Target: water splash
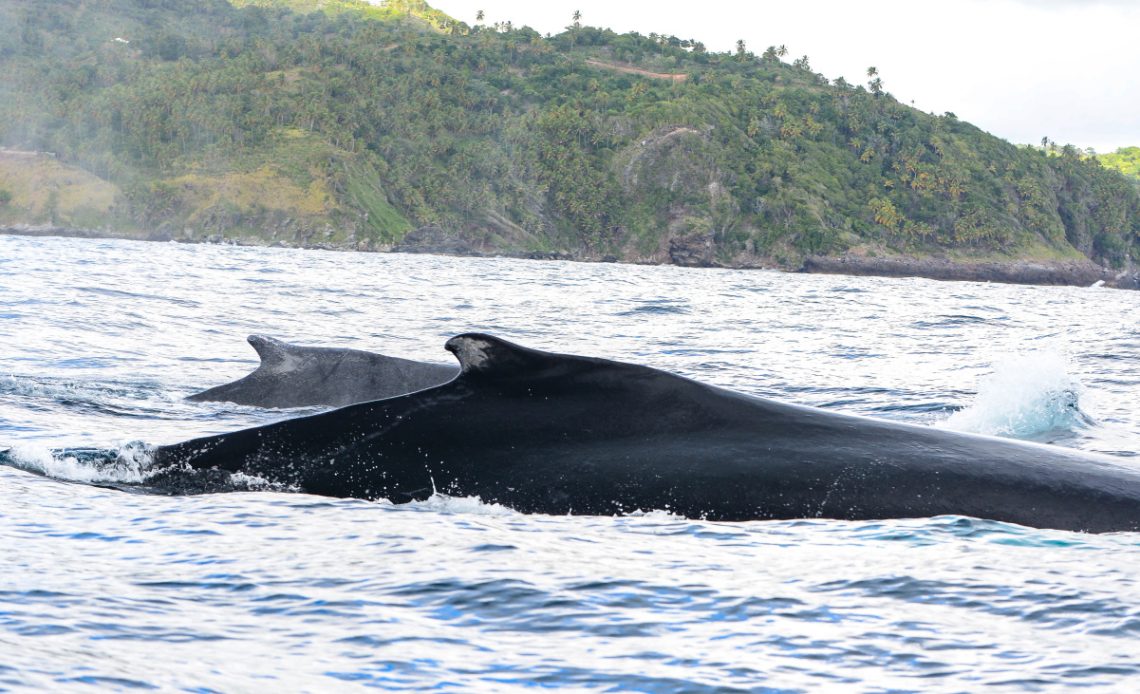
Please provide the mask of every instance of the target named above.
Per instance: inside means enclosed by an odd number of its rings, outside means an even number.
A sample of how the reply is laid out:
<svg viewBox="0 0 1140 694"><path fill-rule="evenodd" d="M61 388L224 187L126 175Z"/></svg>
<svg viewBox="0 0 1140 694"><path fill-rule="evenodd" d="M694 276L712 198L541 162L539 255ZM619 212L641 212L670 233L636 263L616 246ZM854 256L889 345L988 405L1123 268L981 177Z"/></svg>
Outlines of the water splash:
<svg viewBox="0 0 1140 694"><path fill-rule="evenodd" d="M109 483L142 484L150 474L153 448L140 442L131 442L114 449L72 449L56 451L32 444L17 445L5 451L0 451L0 462L26 471L61 480L90 483Z"/></svg>
<svg viewBox="0 0 1140 694"><path fill-rule="evenodd" d="M270 480L251 474L213 469L197 470L182 466L156 466L153 461L154 447L140 442L131 442L112 449L88 448L51 449L31 444L22 444L6 449L0 449L0 464L59 480L109 486L125 490L154 493L196 494L241 491L267 491L298 492L297 486Z"/></svg>
<svg viewBox="0 0 1140 694"><path fill-rule="evenodd" d="M977 394L973 403L948 417L942 424L945 428L966 432L1025 439L1050 438L1079 430L1095 424L1095 420L1081 409L1080 400L1083 390L1080 381L1069 373L1067 361L1062 355L1052 352L1035 352L1006 357L995 362L992 373L980 380Z"/></svg>
<svg viewBox="0 0 1140 694"><path fill-rule="evenodd" d="M483 502L479 496L455 497L436 492L426 500L409 502L406 507L411 510L423 510L446 514L471 515L476 515L496 517L519 516L518 512L497 503ZM387 500L383 500L379 503L392 504Z"/></svg>

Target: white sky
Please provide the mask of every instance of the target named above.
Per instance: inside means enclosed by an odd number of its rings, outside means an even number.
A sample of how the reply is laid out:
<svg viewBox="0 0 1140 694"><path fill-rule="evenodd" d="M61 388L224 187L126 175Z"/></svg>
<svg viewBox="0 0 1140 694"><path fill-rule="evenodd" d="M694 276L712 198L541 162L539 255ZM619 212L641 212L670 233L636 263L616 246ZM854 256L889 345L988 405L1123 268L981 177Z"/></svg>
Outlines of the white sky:
<svg viewBox="0 0 1140 694"><path fill-rule="evenodd" d="M471 25L479 8L486 12L485 24L510 20L516 26L528 25L543 33L556 33L571 23L573 10L581 11L583 24L646 34L654 32L702 41L712 51L732 50L739 38L757 55L770 45L786 44L789 60L807 54L813 70L833 79L841 75L851 83L866 83L866 67L877 66L885 89L901 102L938 114L948 111L1010 142L1039 144L1042 137L1107 153L1121 147L1140 145L1140 0L754 0L750 2L723 0L566 0L428 0L430 4Z"/></svg>

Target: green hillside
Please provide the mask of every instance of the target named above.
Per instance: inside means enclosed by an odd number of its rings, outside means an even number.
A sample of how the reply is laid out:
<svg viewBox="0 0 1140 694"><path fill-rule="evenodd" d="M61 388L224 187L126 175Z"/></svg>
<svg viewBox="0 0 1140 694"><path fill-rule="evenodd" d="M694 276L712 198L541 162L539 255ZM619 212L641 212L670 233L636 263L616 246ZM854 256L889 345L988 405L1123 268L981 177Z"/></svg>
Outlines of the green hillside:
<svg viewBox="0 0 1140 694"><path fill-rule="evenodd" d="M1115 153L1097 155L1100 163L1108 168L1116 170L1131 178L1140 180L1140 147L1124 147L1117 149Z"/></svg>
<svg viewBox="0 0 1140 694"><path fill-rule="evenodd" d="M805 254L936 255L955 257L1088 258L1116 267L1140 255L1140 194L1127 178L1073 153L1054 156L997 139L950 115L932 116L898 103L873 75L866 88L812 72L807 56L785 64L778 51L711 53L695 40L577 27L550 38L514 26L470 27L414 0L378 7L354 0L51 0L11 0L0 6L0 51L0 147L53 154L61 169L84 172L117 193L113 204L46 207L0 178L0 224L52 220L170 238L226 237L258 242L364 248L408 246L466 252L564 254L570 257L749 265L774 262L793 267Z"/></svg>

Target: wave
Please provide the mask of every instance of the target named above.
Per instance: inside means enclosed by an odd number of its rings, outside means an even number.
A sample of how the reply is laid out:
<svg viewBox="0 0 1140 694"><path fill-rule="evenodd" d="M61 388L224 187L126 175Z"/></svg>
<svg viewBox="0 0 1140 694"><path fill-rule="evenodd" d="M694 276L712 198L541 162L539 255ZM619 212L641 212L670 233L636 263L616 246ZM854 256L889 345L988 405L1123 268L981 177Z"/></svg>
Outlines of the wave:
<svg viewBox="0 0 1140 694"><path fill-rule="evenodd" d="M965 432L1032 440L1057 438L1096 425L1095 419L1083 410L1080 403L1084 390L1080 381L1069 373L1066 358L1054 352L1036 352L1006 357L995 362L991 373L980 380L976 397L972 403L949 416L940 425L949 429Z"/></svg>
<svg viewBox="0 0 1140 694"><path fill-rule="evenodd" d="M479 496L455 497L435 492L430 497L421 501L413 501L402 506L409 510L419 510L428 511L450 515L474 515L495 517L514 516L520 516L519 512L497 503L483 502ZM385 504L392 504L386 499L379 502Z"/></svg>
<svg viewBox="0 0 1140 694"><path fill-rule="evenodd" d="M122 416L137 416L155 411L164 411L169 405L182 402L177 394L163 389L159 384L143 380L130 382L116 381L102 381L21 375L0 375L0 397L36 401L43 407L60 407L73 410Z"/></svg>
<svg viewBox="0 0 1140 694"><path fill-rule="evenodd" d="M197 470L184 467L156 467L153 462L153 446L135 441L110 449L93 448L51 449L42 446L23 444L0 450L0 463L19 469L54 479L116 488L125 491L165 494L195 494L240 491L297 491L296 488L242 472L230 472L218 470Z"/></svg>
<svg viewBox="0 0 1140 694"><path fill-rule="evenodd" d="M683 314L691 313L687 301L682 300L660 299L637 301L638 305L614 315L625 317L632 317L644 315Z"/></svg>
<svg viewBox="0 0 1140 694"><path fill-rule="evenodd" d="M139 442L132 442L115 449L72 449L56 451L36 445L17 445L5 451L0 451L0 463L55 479L96 484L107 483L142 484L149 475L147 471L152 461L152 448Z"/></svg>

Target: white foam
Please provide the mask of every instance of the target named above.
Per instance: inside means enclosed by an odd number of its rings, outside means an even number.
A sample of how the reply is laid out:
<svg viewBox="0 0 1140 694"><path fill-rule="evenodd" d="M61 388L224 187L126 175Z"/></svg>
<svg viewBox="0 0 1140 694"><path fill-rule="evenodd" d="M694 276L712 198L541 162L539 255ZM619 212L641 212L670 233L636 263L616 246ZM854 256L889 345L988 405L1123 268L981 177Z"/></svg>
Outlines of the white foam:
<svg viewBox="0 0 1140 694"><path fill-rule="evenodd" d="M259 476L241 472L235 472L230 475L230 482L237 488L249 491L265 491L298 492L302 490L297 485L291 485L276 483Z"/></svg>
<svg viewBox="0 0 1140 694"><path fill-rule="evenodd" d="M48 382L28 377L9 375L0 375L0 393L26 397L50 397L58 399L65 397L73 397L80 390L76 383L66 381Z"/></svg>
<svg viewBox="0 0 1140 694"><path fill-rule="evenodd" d="M81 460L75 454L63 453L57 454L45 447L26 444L13 446L7 453L12 462L23 469L57 479L89 483L119 482L124 483L142 483L147 475L143 473L151 462L151 448L133 441L118 448L113 460Z"/></svg>
<svg viewBox="0 0 1140 694"><path fill-rule="evenodd" d="M1035 352L1004 357L994 363L992 373L980 379L976 397L968 407L951 415L940 425L960 431L1017 438L1031 438L1048 432L1076 430L1093 424L1092 418L1081 410L1080 403L1083 388L1078 379L1069 374L1067 360L1056 352Z"/></svg>
<svg viewBox="0 0 1140 694"><path fill-rule="evenodd" d="M495 503L484 503L478 496L462 497L453 497L435 492L427 500L411 502L408 506L415 509L428 510L448 514L455 514L493 516L497 517L518 515L517 512L505 506Z"/></svg>
<svg viewBox="0 0 1140 694"><path fill-rule="evenodd" d="M627 517L655 521L688 521L686 517L665 509L657 509L648 511L637 510L624 515Z"/></svg>

